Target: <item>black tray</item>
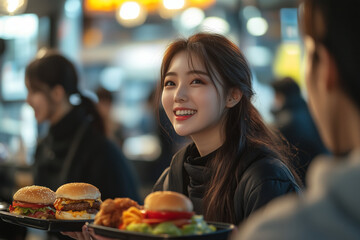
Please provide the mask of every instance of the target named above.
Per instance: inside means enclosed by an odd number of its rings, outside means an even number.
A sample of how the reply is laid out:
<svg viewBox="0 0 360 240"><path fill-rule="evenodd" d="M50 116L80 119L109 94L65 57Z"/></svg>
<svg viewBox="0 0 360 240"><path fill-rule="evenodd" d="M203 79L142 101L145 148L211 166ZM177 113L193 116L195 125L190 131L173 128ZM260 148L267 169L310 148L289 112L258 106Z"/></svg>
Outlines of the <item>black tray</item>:
<svg viewBox="0 0 360 240"><path fill-rule="evenodd" d="M61 231L65 232L78 231L80 232L82 230L82 226L87 222L91 222L94 220L69 220L47 219L40 219L19 215L14 214L4 211L0 211L0 217L3 221L21 226L34 228L47 231L59 232Z"/></svg>
<svg viewBox="0 0 360 240"><path fill-rule="evenodd" d="M105 237L118 239L125 240L159 240L163 239L190 240L227 240L231 232L235 226L231 224L212 222L208 222L208 224L214 225L217 229L215 232L201 235L190 235L173 237L165 235L156 235L146 234L128 231L120 230L119 229L102 226L101 225L89 224L87 227L94 230L95 234Z"/></svg>

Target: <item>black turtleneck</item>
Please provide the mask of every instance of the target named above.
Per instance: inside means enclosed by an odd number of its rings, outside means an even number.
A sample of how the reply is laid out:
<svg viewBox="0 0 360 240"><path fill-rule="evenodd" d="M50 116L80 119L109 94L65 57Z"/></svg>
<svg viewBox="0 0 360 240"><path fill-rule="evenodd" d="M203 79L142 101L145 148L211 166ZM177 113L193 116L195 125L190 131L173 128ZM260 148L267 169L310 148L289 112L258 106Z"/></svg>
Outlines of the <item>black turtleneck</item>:
<svg viewBox="0 0 360 240"><path fill-rule="evenodd" d="M184 162L184 167L187 174L189 182L188 181L187 189L188 195L194 206L194 209L196 212L203 213L202 204L202 199L206 191L209 180L211 177L211 171L209 167L207 167L207 163L215 156L216 151L213 152L205 156L201 157L196 147L194 145L190 150L188 155Z"/></svg>

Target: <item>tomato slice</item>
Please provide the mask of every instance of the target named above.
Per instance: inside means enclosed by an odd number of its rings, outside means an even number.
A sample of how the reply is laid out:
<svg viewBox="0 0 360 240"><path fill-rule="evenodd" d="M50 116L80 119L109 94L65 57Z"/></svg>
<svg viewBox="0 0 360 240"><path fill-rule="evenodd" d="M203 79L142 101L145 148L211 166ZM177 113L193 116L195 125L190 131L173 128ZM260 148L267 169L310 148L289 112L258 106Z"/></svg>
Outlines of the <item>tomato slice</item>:
<svg viewBox="0 0 360 240"><path fill-rule="evenodd" d="M171 222L178 227L182 227L184 225L192 223L190 219L178 219L174 220L158 219L142 219L141 222L144 223L151 224L149 225L155 224L159 224L163 222Z"/></svg>
<svg viewBox="0 0 360 240"><path fill-rule="evenodd" d="M16 206L26 208L42 208L50 205L35 204L33 203L20 202L18 201L13 201L13 205L14 207Z"/></svg>
<svg viewBox="0 0 360 240"><path fill-rule="evenodd" d="M145 216L146 219L161 219L166 220L183 219L190 219L194 214L194 212L183 212L165 211L146 211Z"/></svg>
<svg viewBox="0 0 360 240"><path fill-rule="evenodd" d="M11 204L9 207L9 212L15 211L14 210L14 208Z"/></svg>

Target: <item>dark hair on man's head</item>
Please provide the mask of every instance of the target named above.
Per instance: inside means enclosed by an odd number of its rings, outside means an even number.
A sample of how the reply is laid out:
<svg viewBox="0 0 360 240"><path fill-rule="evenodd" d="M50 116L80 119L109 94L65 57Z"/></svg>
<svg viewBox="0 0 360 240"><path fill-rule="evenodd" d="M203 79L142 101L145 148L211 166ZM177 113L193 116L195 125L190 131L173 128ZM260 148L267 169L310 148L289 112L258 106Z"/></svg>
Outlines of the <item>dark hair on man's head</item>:
<svg viewBox="0 0 360 240"><path fill-rule="evenodd" d="M316 45L321 44L327 49L334 59L339 72L340 84L342 88L360 109L360 95L358 91L360 88L360 79L358 71L360 67L360 44L359 23L359 17L360 1L356 0L303 0L303 6L301 16L302 30L304 34L313 38Z"/></svg>
<svg viewBox="0 0 360 240"><path fill-rule="evenodd" d="M271 85L276 93L279 93L287 97L288 96L297 96L301 95L301 91L299 86L293 78L289 77L284 77L286 78L277 79L272 82Z"/></svg>

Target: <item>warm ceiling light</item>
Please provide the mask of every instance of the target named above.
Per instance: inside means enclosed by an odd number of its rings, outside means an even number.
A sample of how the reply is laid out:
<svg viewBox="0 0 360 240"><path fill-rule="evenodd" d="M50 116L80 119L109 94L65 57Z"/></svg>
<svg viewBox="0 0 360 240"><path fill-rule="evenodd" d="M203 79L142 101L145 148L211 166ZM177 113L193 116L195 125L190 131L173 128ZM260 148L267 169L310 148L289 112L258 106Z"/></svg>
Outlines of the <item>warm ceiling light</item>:
<svg viewBox="0 0 360 240"><path fill-rule="evenodd" d="M182 9L185 5L185 0L163 0L163 4L166 9L171 10L175 10Z"/></svg>
<svg viewBox="0 0 360 240"><path fill-rule="evenodd" d="M27 5L27 0L1 0L0 3L0 14L12 15L19 14L25 12Z"/></svg>
<svg viewBox="0 0 360 240"><path fill-rule="evenodd" d="M119 13L121 18L125 20L134 19L136 19L140 14L140 5L136 2L125 2L120 8L120 13Z"/></svg>
<svg viewBox="0 0 360 240"><path fill-rule="evenodd" d="M144 23L147 17L147 13L145 8L137 2L133 1L127 1L129 2L124 2L116 12L116 18L118 22L122 25L126 27L133 27L138 26Z"/></svg>
<svg viewBox="0 0 360 240"><path fill-rule="evenodd" d="M201 8L207 8L213 5L214 3L215 5L216 0L190 0L188 1L190 6Z"/></svg>

